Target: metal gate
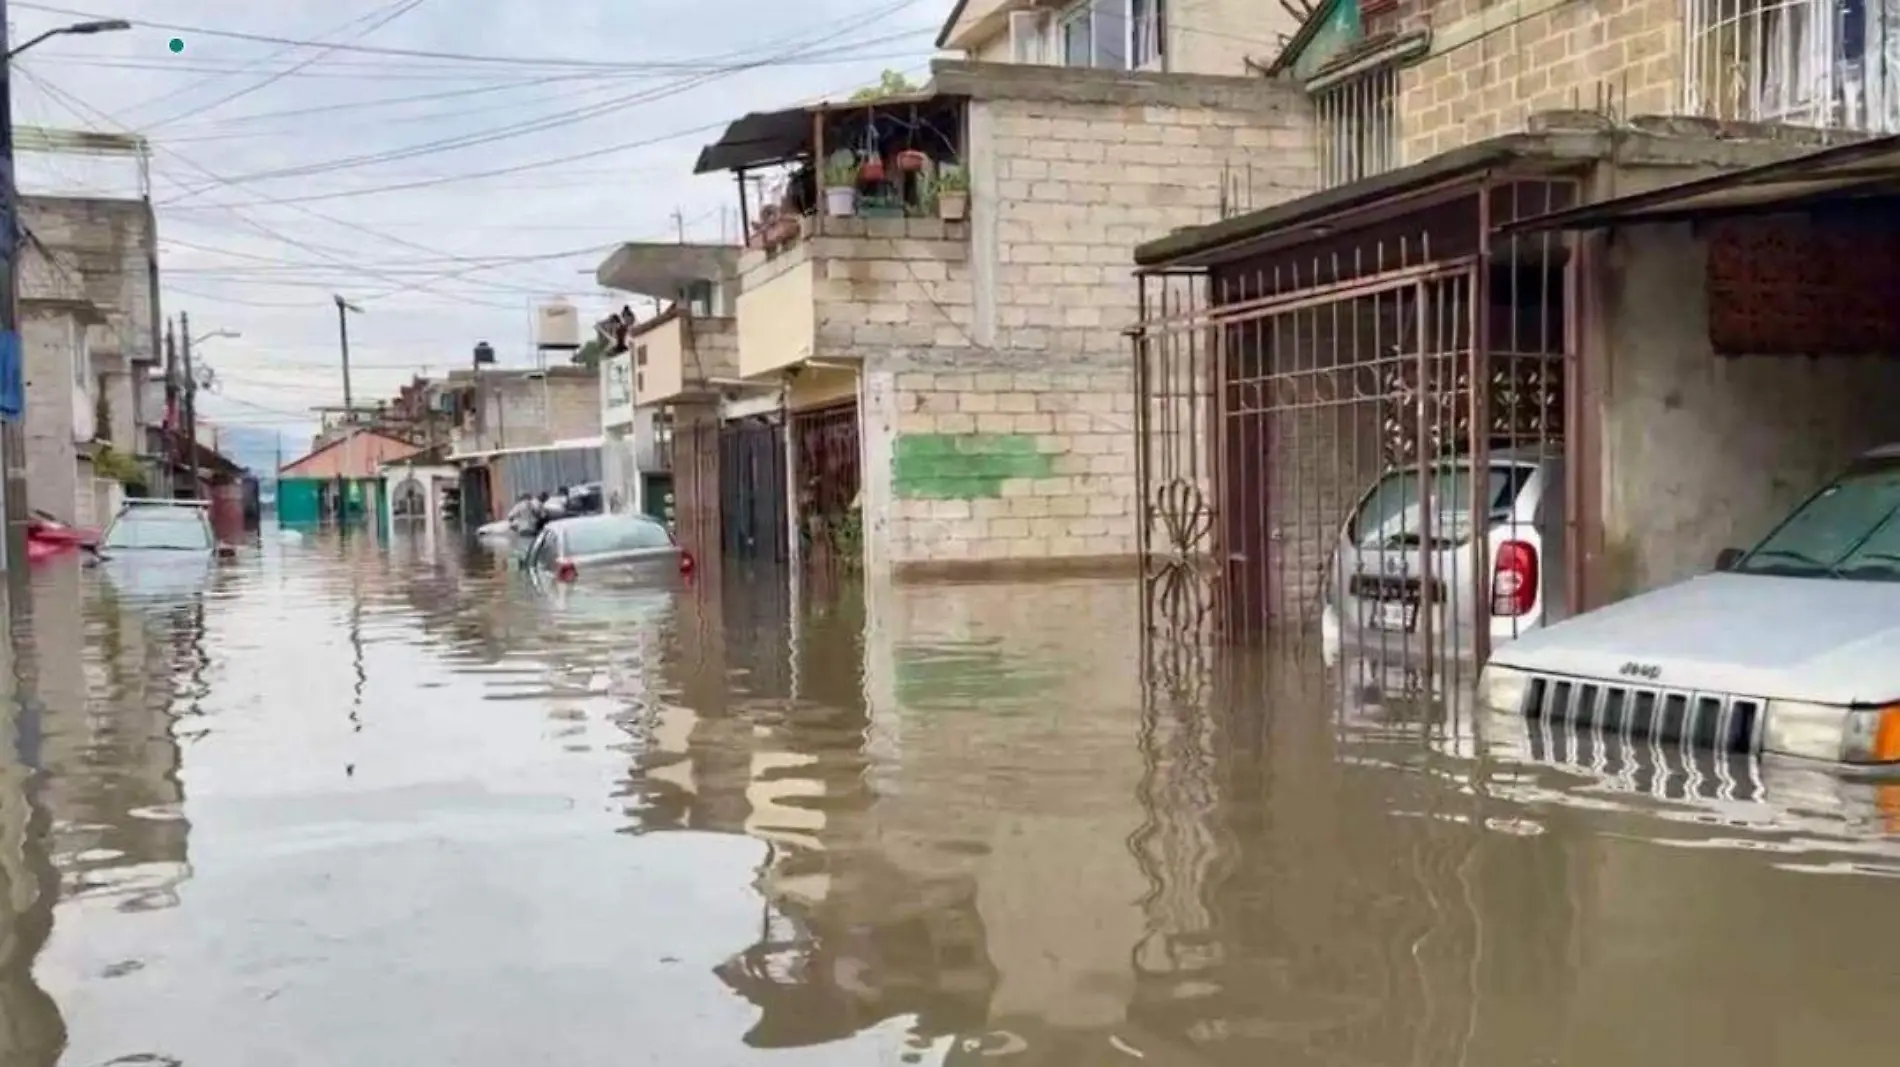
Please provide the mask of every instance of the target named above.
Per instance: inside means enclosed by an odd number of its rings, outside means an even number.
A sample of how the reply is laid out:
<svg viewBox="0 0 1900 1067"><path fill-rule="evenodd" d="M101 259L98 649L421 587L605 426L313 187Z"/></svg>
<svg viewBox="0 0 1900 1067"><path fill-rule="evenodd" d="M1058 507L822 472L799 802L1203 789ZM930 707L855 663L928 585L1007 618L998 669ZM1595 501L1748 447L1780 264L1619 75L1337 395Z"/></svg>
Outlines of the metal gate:
<svg viewBox="0 0 1900 1067"><path fill-rule="evenodd" d="M1148 276L1142 280L1143 322L1136 335L1141 547L1150 585L1144 608L1150 633L1176 643L1214 637L1363 658L1426 687L1445 664L1481 664L1492 642L1537 621L1573 583L1564 518L1573 489L1564 461L1564 371L1572 343L1572 272L1561 238L1491 239L1494 225L1564 206L1575 193L1568 181L1517 181L1467 187L1412 211L1283 252L1238 257L1195 272Z"/></svg>
<svg viewBox="0 0 1900 1067"><path fill-rule="evenodd" d="M788 562L787 482L784 426L774 416L752 416L727 422L720 431L722 547L727 559L781 563Z"/></svg>
<svg viewBox="0 0 1900 1067"><path fill-rule="evenodd" d="M799 481L798 520L804 564L811 571L857 570L862 566L861 516L857 508L861 481L860 441L857 404L855 400L794 413L791 418L793 452Z"/></svg>

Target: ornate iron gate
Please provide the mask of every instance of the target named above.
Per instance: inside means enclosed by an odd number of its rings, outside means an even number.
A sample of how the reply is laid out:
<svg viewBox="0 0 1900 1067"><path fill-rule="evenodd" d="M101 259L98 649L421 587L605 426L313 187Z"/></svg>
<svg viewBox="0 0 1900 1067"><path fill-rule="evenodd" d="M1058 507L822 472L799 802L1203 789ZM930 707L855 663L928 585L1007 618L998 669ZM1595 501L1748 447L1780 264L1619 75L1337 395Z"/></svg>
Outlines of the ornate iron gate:
<svg viewBox="0 0 1900 1067"><path fill-rule="evenodd" d="M1467 187L1407 214L1290 250L1225 261L1203 271L1151 275L1142 279L1142 322L1135 339L1141 552L1146 565L1145 625L1161 656L1150 663L1176 679L1198 668L1181 646L1204 647L1210 637L1357 655L1394 665L1428 687L1441 664L1483 662L1495 632L1514 633L1526 601L1546 611L1574 576L1544 564L1574 565L1563 520L1572 488L1563 459L1564 371L1572 340L1572 274L1561 238L1492 239L1495 224L1565 206L1575 195L1568 181L1517 181Z"/></svg>
<svg viewBox="0 0 1900 1067"><path fill-rule="evenodd" d="M799 489L797 500L799 527L805 564L811 571L857 570L862 564L861 516L857 508L861 482L858 408L855 400L795 413L791 416L792 439Z"/></svg>
<svg viewBox="0 0 1900 1067"><path fill-rule="evenodd" d="M787 482L784 425L773 416L754 416L727 422L720 431L722 546L727 559L781 563L788 562Z"/></svg>

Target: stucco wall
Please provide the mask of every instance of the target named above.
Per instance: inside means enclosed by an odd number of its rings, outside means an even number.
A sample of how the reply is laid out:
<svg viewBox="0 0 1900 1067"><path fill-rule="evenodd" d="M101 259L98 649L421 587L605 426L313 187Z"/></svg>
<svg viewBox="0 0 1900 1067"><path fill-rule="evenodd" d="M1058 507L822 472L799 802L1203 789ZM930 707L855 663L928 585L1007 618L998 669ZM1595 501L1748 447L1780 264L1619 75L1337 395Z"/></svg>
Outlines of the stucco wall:
<svg viewBox="0 0 1900 1067"><path fill-rule="evenodd" d="M1608 358L1604 379L1601 491L1604 499L1604 588L1610 596L1623 596L1708 570L1720 548L1749 544L1863 449L1900 439L1900 363L1891 354L1816 359L1794 356L1716 357L1708 344L1704 244L1686 225L1631 230L1605 248L1602 275Z"/></svg>
<svg viewBox="0 0 1900 1067"><path fill-rule="evenodd" d="M92 340L96 353L121 355L132 362L156 362L159 358L154 331L157 314L152 294L150 246L156 224L149 204L135 200L46 197L22 198L22 219L43 244L71 258L84 281L86 297L101 308L109 323L95 329Z"/></svg>

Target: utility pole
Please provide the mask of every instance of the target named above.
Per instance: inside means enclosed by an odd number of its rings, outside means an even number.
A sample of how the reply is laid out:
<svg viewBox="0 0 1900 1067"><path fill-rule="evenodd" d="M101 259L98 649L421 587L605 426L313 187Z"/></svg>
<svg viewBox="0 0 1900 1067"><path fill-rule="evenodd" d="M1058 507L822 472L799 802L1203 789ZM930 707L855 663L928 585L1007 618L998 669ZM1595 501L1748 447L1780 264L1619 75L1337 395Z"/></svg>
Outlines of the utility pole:
<svg viewBox="0 0 1900 1067"><path fill-rule="evenodd" d="M180 347L183 376L183 419L184 439L183 448L188 470L187 489L188 499L197 499L199 495L196 428L195 394L197 389L191 351L191 337L188 314L181 311L179 318Z"/></svg>
<svg viewBox="0 0 1900 1067"><path fill-rule="evenodd" d="M166 457L169 462L164 491L169 495L175 491L174 478L181 454L178 435L182 426L182 413L179 398L177 352L173 320L168 318L165 324L163 341L165 396L164 422Z"/></svg>
<svg viewBox="0 0 1900 1067"><path fill-rule="evenodd" d="M686 243L685 227L685 221L683 211L677 207L673 213L673 218L676 224L677 239L677 243L683 245Z"/></svg>
<svg viewBox="0 0 1900 1067"><path fill-rule="evenodd" d="M338 315L344 409L346 421L354 422L354 414L350 361L348 327L348 315L353 312L361 313L362 309L348 301L340 295L333 295Z"/></svg>

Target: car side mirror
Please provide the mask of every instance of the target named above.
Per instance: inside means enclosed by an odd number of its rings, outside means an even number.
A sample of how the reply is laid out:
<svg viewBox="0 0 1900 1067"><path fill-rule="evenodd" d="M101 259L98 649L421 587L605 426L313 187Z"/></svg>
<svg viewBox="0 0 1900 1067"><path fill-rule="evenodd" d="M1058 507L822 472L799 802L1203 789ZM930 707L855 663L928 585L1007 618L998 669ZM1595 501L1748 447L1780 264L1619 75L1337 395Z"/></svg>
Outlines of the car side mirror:
<svg viewBox="0 0 1900 1067"><path fill-rule="evenodd" d="M1729 547L1721 550L1718 554L1715 561L1715 571L1720 572L1732 571L1745 555L1744 549Z"/></svg>

